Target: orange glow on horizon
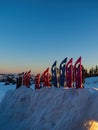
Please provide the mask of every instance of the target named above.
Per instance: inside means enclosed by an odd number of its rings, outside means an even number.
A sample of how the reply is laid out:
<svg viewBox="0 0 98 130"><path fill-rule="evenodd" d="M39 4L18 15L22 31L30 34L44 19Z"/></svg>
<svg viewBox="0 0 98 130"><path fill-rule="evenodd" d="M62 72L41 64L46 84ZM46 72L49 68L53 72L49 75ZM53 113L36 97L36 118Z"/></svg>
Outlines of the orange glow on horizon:
<svg viewBox="0 0 98 130"><path fill-rule="evenodd" d="M34 74L35 75L39 73L43 73L44 69L44 68L40 67L42 68L38 67L40 68L34 68L30 67L32 68L28 67L8 67L10 66L7 67L3 66L5 67L0 67L0 73L6 74L7 73L12 74L16 74L24 72L31 70L31 74ZM46 69L47 68L45 68L45 69Z"/></svg>

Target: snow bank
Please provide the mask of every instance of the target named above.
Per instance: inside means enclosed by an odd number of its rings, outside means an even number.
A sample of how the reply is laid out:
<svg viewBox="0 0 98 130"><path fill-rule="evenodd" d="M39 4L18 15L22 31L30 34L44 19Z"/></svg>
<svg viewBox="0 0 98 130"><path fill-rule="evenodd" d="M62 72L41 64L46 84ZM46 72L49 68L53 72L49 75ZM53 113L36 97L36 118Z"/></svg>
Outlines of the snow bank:
<svg viewBox="0 0 98 130"><path fill-rule="evenodd" d="M0 104L0 130L98 130L98 125L97 120L98 122L98 91L94 89L90 88L78 89L74 89L54 88L43 88L39 90L32 90L31 88L21 87L21 88L14 90L9 90Z"/></svg>
<svg viewBox="0 0 98 130"><path fill-rule="evenodd" d="M92 77L86 78L84 86L87 88L98 88L98 76L96 77Z"/></svg>
<svg viewBox="0 0 98 130"><path fill-rule="evenodd" d="M13 84L7 85L6 86L4 82L0 82L0 103L3 98L6 92L11 89L12 90L14 90L16 87L16 85L11 85Z"/></svg>

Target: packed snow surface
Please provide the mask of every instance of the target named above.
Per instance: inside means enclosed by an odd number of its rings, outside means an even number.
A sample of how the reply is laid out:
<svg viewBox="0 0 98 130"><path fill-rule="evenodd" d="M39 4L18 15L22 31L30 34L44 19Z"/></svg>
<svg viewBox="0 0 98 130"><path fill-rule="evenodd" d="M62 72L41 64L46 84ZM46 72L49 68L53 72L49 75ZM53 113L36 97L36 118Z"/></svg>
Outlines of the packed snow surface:
<svg viewBox="0 0 98 130"><path fill-rule="evenodd" d="M15 89L15 86L10 86L14 88L11 88L6 92L5 97L4 95L0 104L0 130L98 130L98 89L97 91L98 84L98 79L94 78L95 79L89 78L87 79L86 80L85 87L84 89L66 88L61 87L61 88L52 87L50 88L46 87L39 90L35 90L31 88L22 87L18 89ZM94 85L96 80L96 85L97 87L93 87L93 83ZM92 88L90 84L90 82L92 84ZM6 86L0 85L4 87ZM88 85L89 83L90 87Z"/></svg>

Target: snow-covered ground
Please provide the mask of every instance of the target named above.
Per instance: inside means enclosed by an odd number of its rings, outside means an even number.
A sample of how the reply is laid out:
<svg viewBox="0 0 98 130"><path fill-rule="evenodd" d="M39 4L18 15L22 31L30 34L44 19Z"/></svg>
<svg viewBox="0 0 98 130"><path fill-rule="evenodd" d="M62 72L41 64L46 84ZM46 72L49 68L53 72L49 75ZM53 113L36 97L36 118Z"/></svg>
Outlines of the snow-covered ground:
<svg viewBox="0 0 98 130"><path fill-rule="evenodd" d="M5 86L3 83L0 83L0 102L1 100L0 107L0 130L98 130L98 81L98 77L93 77L91 78L87 78L85 84L84 83L85 88L83 89L77 89L73 88L69 89L68 88L64 89L63 87L59 88L52 87L50 88L42 88L39 90L34 90L33 88L33 84L31 88L22 87L18 89L15 89L16 86L14 85Z"/></svg>
<svg viewBox="0 0 98 130"><path fill-rule="evenodd" d="M89 78L86 78L84 86L87 88L98 88L98 77L93 77Z"/></svg>
<svg viewBox="0 0 98 130"><path fill-rule="evenodd" d="M16 89L16 85L11 85L13 84L7 85L6 86L4 82L0 82L0 103L3 98L5 94L8 90L15 90ZM30 87L33 89L34 89L34 84Z"/></svg>
<svg viewBox="0 0 98 130"><path fill-rule="evenodd" d="M15 90L15 85L5 85L5 83L4 82L0 82L0 103L5 94L8 90Z"/></svg>

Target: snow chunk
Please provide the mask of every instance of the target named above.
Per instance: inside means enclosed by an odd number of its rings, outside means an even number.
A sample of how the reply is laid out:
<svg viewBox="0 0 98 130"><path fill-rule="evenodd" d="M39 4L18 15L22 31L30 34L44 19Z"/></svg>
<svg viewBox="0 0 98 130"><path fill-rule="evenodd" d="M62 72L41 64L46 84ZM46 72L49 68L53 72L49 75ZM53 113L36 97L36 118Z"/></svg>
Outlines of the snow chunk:
<svg viewBox="0 0 98 130"><path fill-rule="evenodd" d="M43 88L39 90L32 90L31 88L21 87L21 88L13 90L9 90L0 104L0 129L5 130L18 130L16 129L23 130L73 130L87 130L91 128L92 127L90 124L88 128L89 121L98 121L98 90L90 88L78 89L73 88L69 89L59 88L51 87L53 88Z"/></svg>

